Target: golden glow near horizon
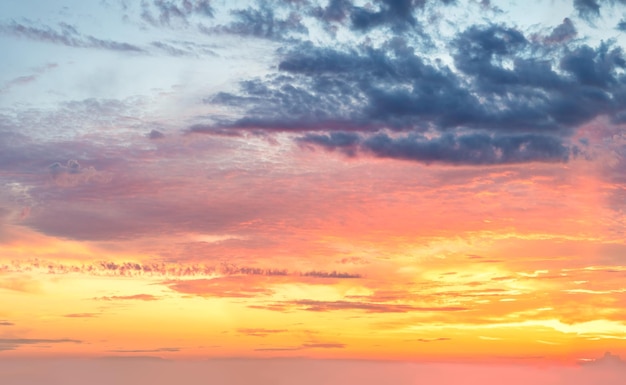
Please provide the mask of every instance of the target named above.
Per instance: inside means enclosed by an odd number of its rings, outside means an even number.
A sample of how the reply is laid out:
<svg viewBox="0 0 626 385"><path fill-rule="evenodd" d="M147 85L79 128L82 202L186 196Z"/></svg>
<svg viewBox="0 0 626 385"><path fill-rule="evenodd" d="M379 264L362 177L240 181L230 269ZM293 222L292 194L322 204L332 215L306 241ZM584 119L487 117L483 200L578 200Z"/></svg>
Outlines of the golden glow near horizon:
<svg viewBox="0 0 626 385"><path fill-rule="evenodd" d="M267 243L253 249L245 246L255 235L185 233L107 242L76 241L42 235L18 225L4 227L13 237L2 246L3 257L0 261L0 294L5 305L1 310L3 355L44 355L154 355L171 358L303 356L323 358L379 358L409 360L449 360L540 359L574 361L580 357L597 356L609 348L618 354L626 349L623 277L626 266L611 264L602 251L623 247L622 239L612 238L603 227L591 226L586 221L603 221L580 214L582 197L562 197L545 184L533 188L534 202L524 201L525 211L517 213L519 201L505 204L510 189L505 183L488 188L500 190L500 200L479 202L463 183L456 186L453 200L418 202L425 196L441 193L439 186L406 190L401 194L368 191L368 199L351 185L350 204L339 205L321 226L305 232L303 237L283 223L280 237L267 233ZM550 209L562 212L548 222L536 212ZM379 212L382 200L392 215ZM455 215L444 220L440 217L445 211ZM417 204L399 210L410 199ZM365 165L384 169L388 164ZM175 254L177 249L190 254Z"/></svg>

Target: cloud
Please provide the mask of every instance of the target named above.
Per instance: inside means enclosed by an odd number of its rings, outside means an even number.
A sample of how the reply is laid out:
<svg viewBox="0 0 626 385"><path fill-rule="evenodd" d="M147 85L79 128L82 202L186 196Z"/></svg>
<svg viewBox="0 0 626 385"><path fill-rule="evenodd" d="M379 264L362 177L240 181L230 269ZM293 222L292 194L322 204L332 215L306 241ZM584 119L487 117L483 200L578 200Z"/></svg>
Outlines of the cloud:
<svg viewBox="0 0 626 385"><path fill-rule="evenodd" d="M112 177L110 173L99 171L92 166L84 167L76 160L72 159L63 164L59 162L55 162L48 167L49 172L54 182L60 186L70 187L85 183L106 183L110 181Z"/></svg>
<svg viewBox="0 0 626 385"><path fill-rule="evenodd" d="M586 18L590 18L595 16L599 16L600 12L600 6L597 0L574 0L573 3L574 7L578 12L581 17Z"/></svg>
<svg viewBox="0 0 626 385"><path fill-rule="evenodd" d="M203 277L218 278L253 276L252 279L265 279L264 277L293 282L311 282L350 279L357 279L364 278L359 274L346 272L317 270L301 272L296 270L291 271L283 268L241 266L230 263L223 263L213 264L173 262L169 263L161 262L109 261L105 260L76 265L35 258L29 260L13 261L7 265L0 265L4 271L14 273L37 272L57 275L78 273L96 276L111 276L132 277L136 276L161 277Z"/></svg>
<svg viewBox="0 0 626 385"><path fill-rule="evenodd" d="M338 349L345 348L347 344L339 343L304 343L306 344L302 344L302 348L309 349L315 349L319 348L326 349L335 349L340 348Z"/></svg>
<svg viewBox="0 0 626 385"><path fill-rule="evenodd" d="M161 132L157 130L153 129L147 135L148 138L151 139L161 139L165 137L165 135Z"/></svg>
<svg viewBox="0 0 626 385"><path fill-rule="evenodd" d="M422 0L414 1L408 0L378 0L379 10L375 11L362 7L354 7L350 17L353 29L360 30L368 30L380 26L388 25L393 29L401 31L416 25L416 20L414 17L413 12L416 7L423 7L426 1Z"/></svg>
<svg viewBox="0 0 626 385"><path fill-rule="evenodd" d="M293 35L306 35L308 32L307 28L302 24L300 16L298 12L291 12L284 18L278 18L275 14L273 8L267 5L257 8L249 7L245 9L237 9L230 12L236 20L227 25L221 25L211 29L205 28L202 30L207 33L214 33L216 32L278 40L286 39Z"/></svg>
<svg viewBox="0 0 626 385"><path fill-rule="evenodd" d="M134 294L136 295L118 296L106 296L94 298L95 300L104 301L124 301L128 300L151 301L155 301L161 299L153 295L147 294Z"/></svg>
<svg viewBox="0 0 626 385"><path fill-rule="evenodd" d="M34 73L30 75L19 76L8 81L0 88L0 93L5 92L16 86L28 84L33 82L37 80L45 73L59 66L55 63L49 63L43 66L33 69Z"/></svg>
<svg viewBox="0 0 626 385"><path fill-rule="evenodd" d="M65 23L59 23L57 27L33 25L30 21L23 23L13 21L10 23L0 24L0 34L11 35L32 40L78 48L99 49L122 52L143 54L152 53L163 53L170 56L177 57L189 56L187 57L216 56L215 52L206 45L190 41L154 41L145 47L125 42L102 39L89 35L82 34L75 26ZM33 82L43 73L39 70L36 74L15 78L4 85L0 90L2 92L16 85Z"/></svg>
<svg viewBox="0 0 626 385"><path fill-rule="evenodd" d="M369 3L364 6L356 6L350 1L336 0L330 2L326 8L319 8L315 15L327 21L341 21L349 15L350 21L350 27L354 30L360 32L366 32L372 29L379 28L388 28L395 33L404 32L408 30L420 30L420 26L416 18L416 12L423 11L428 3L439 5L449 5L455 3L455 0L442 0L438 1L420 0L378 0L373 3Z"/></svg>
<svg viewBox="0 0 626 385"><path fill-rule="evenodd" d="M265 337L272 334L283 333L288 331L285 329L276 329L254 328L240 328L236 330L238 333L243 334L248 336L261 337Z"/></svg>
<svg viewBox="0 0 626 385"><path fill-rule="evenodd" d="M98 313L69 313L71 314L67 314L63 315L63 317L70 318L92 318L100 316L100 314Z"/></svg>
<svg viewBox="0 0 626 385"><path fill-rule="evenodd" d="M308 134L297 139L302 143L310 143L331 150L339 149L348 155L354 155L358 151L373 154L377 157L419 161L425 163L437 162L442 163L477 165L523 163L535 161L542 162L565 162L570 158L571 149L554 136L529 134L521 135L490 135L486 133L478 133L455 136L451 134L447 134L434 138L429 138L424 135L412 134L401 137L392 137L386 133L382 133L363 138L351 133L332 133L328 135L320 134Z"/></svg>
<svg viewBox="0 0 626 385"><path fill-rule="evenodd" d="M545 38L545 42L550 43L562 43L570 40L577 35L577 31L573 23L570 18L565 18L561 24L552 30L551 34Z"/></svg>
<svg viewBox="0 0 626 385"><path fill-rule="evenodd" d="M0 326L14 326L15 324L11 322L3 320L0 320Z"/></svg>
<svg viewBox="0 0 626 385"><path fill-rule="evenodd" d="M265 351L270 352L274 351L278 352L283 351L295 351L311 349L342 349L346 347L346 344L340 343L304 343L300 345L292 347L279 347L259 348L253 349L256 351Z"/></svg>
<svg viewBox="0 0 626 385"><path fill-rule="evenodd" d="M626 92L623 71L626 62L621 48L605 42L598 47L567 45L577 33L571 19L565 20L542 41L528 40L520 30L502 25L472 26L458 33L448 44L455 68L432 62L420 53L419 46L409 46L405 40L393 38L379 47L341 47L317 46L310 42L293 44L281 54L277 73L261 78L243 80L237 93L220 92L206 99L206 103L227 105L245 112L242 117L196 128L192 126L190 132L261 130L305 133L296 140L333 150L337 149L348 155L365 154L427 163L434 162L475 165L535 162L566 162L581 153L580 146L570 143L572 133L581 125L603 115L618 116L624 108L619 101ZM557 42L567 46L564 50L553 47Z"/></svg>
<svg viewBox="0 0 626 385"><path fill-rule="evenodd" d="M0 338L0 351L15 350L22 346L27 345L36 345L57 344L72 343L81 345L82 341L73 339L42 339L20 338Z"/></svg>
<svg viewBox="0 0 626 385"><path fill-rule="evenodd" d="M351 0L330 0L325 7L319 6L316 7L312 10L312 14L318 18L327 22L341 22L345 20L350 14L352 10L353 5Z"/></svg>
<svg viewBox="0 0 626 385"><path fill-rule="evenodd" d="M13 21L8 24L0 24L0 33L21 37L33 40L81 48L96 48L115 51L130 52L135 52L140 53L145 51L143 49L135 45L127 43L101 39L88 35L81 35L74 26L64 23L60 23L58 29L54 29L46 26L42 27L33 26L22 24Z"/></svg>
<svg viewBox="0 0 626 385"><path fill-rule="evenodd" d="M626 68L626 62L621 47L612 48L603 43L598 49L594 49L586 45L584 45L567 53L561 60L561 68L573 75L583 86L595 87L601 90L611 90L615 85L619 86L622 78L615 74L616 69L622 69ZM594 97L601 101L609 96L599 93L599 94Z"/></svg>
<svg viewBox="0 0 626 385"><path fill-rule="evenodd" d="M253 350L258 351L263 351L272 352L291 351L295 351L302 350L302 347L273 347L269 348L257 348Z"/></svg>
<svg viewBox="0 0 626 385"><path fill-rule="evenodd" d="M346 310L361 310L370 313L397 313L420 312L451 312L468 310L468 308L451 306L452 307L421 307L404 304L373 303L369 302L345 301L344 300L332 301L302 300L296 300L288 302L281 302L268 306L255 306L255 308L263 308L270 310L282 311L290 307L294 307L303 310L317 312L324 312Z"/></svg>
<svg viewBox="0 0 626 385"><path fill-rule="evenodd" d="M451 338L441 337L437 338L420 338L415 341L427 343L432 342L447 341L451 340Z"/></svg>
<svg viewBox="0 0 626 385"><path fill-rule="evenodd" d="M337 272L314 271L302 273L276 269L242 268L235 267L230 271L227 265L219 270L225 275L202 279L183 279L166 281L163 283L171 289L180 293L196 295L206 297L223 297L246 298L268 296L274 293L272 286L286 283L321 284L331 284L341 280L362 278L357 274Z"/></svg>
<svg viewBox="0 0 626 385"><path fill-rule="evenodd" d="M147 349L127 349L109 350L106 352L119 353L148 353L169 352L179 352L181 349L177 347L161 347L163 348Z"/></svg>
<svg viewBox="0 0 626 385"><path fill-rule="evenodd" d="M327 278L353 279L363 278L360 274L354 274L334 271L330 272L322 271L309 271L301 273L301 275L306 277Z"/></svg>
<svg viewBox="0 0 626 385"><path fill-rule="evenodd" d="M241 137L242 133L235 130L222 129L220 128L205 124L195 124L191 126L185 131L189 134L206 134L218 136L231 137Z"/></svg>
<svg viewBox="0 0 626 385"><path fill-rule="evenodd" d="M170 362L164 358L159 356L143 355L107 355L94 358L99 361L110 362L119 362L124 364L133 363L133 365L137 363L153 363Z"/></svg>
<svg viewBox="0 0 626 385"><path fill-rule="evenodd" d="M142 19L155 26L166 26L170 27L183 26L188 26L190 23L190 18L196 15L211 18L214 16L214 10L211 5L211 1L207 0L143 0L141 3L142 10L141 15Z"/></svg>

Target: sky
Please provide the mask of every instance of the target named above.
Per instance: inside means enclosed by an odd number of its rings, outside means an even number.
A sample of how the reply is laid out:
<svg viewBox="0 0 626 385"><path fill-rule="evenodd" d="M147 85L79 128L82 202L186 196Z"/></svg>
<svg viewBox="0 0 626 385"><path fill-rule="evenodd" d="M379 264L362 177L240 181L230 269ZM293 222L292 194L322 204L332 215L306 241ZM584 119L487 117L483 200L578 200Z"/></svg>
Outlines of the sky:
<svg viewBox="0 0 626 385"><path fill-rule="evenodd" d="M188 372L189 383L209 372L224 383L377 383L392 377L396 383L459 383L494 384L504 378L541 384L623 383L626 373L626 315L626 65L626 0L502 1L490 0L102 0L0 1L0 151L0 362L2 383L21 384L48 378L50 384L84 383L94 373L129 373L128 384L149 371L154 385Z"/></svg>

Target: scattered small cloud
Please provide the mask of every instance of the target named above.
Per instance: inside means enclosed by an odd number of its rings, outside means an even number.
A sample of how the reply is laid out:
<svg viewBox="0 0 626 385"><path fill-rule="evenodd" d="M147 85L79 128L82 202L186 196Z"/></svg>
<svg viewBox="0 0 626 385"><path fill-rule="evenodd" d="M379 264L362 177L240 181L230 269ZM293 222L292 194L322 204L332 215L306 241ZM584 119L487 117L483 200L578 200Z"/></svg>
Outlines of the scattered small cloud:
<svg viewBox="0 0 626 385"><path fill-rule="evenodd" d="M154 0L150 1L141 1L142 10L141 15L143 20L155 26L180 27L186 27L190 24L192 16L196 16L212 18L214 14L214 11L209 0Z"/></svg>
<svg viewBox="0 0 626 385"><path fill-rule="evenodd" d="M71 343L76 344L80 344L83 342L81 340L71 339L44 339L22 338L0 338L0 351L15 350L22 346L27 345L39 345L58 344Z"/></svg>
<svg viewBox="0 0 626 385"><path fill-rule="evenodd" d="M301 273L301 275L306 277L327 278L332 278L351 279L355 279L362 278L361 274L356 274L341 272L334 271L330 272L322 271L310 271Z"/></svg>
<svg viewBox="0 0 626 385"><path fill-rule="evenodd" d="M275 329L253 328L239 328L241 329L237 329L237 332L248 336L261 337L265 337L272 334L283 333L288 331L285 329Z"/></svg>
<svg viewBox="0 0 626 385"><path fill-rule="evenodd" d="M431 342L448 341L452 339L450 338L444 337L441 337L437 338L420 338L415 341L427 343Z"/></svg>
<svg viewBox="0 0 626 385"><path fill-rule="evenodd" d="M298 346L286 347L271 347L257 348L253 350L258 351L269 351L267 352L276 351L294 351L312 349L342 349L346 347L346 344L340 343L304 343Z"/></svg>
<svg viewBox="0 0 626 385"><path fill-rule="evenodd" d="M69 313L71 314L67 314L63 315L63 317L70 318L94 318L100 316L100 314L98 313Z"/></svg>
<svg viewBox="0 0 626 385"><path fill-rule="evenodd" d="M101 301L124 301L128 300L151 301L155 301L160 299L160 298L150 294L134 294L136 295L120 296L107 296L93 298L96 300Z"/></svg>
<svg viewBox="0 0 626 385"><path fill-rule="evenodd" d="M99 171L92 166L84 167L76 160L69 160L64 164L56 162L48 166L48 170L55 184L66 187L71 187L86 183L105 183L110 181L112 177L110 173Z"/></svg>
<svg viewBox="0 0 626 385"><path fill-rule="evenodd" d="M360 310L369 313L397 313L420 312L448 312L465 311L469 308L456 306L440 307L422 307L405 304L375 303L369 302L347 301L340 300L336 301L297 300L296 300L292 301L281 302L267 306L259 305L254 308L263 308L268 310L283 311L287 309L292 308L315 312L325 312L345 310Z"/></svg>
<svg viewBox="0 0 626 385"><path fill-rule="evenodd" d="M160 347L162 348L148 349L125 349L109 350L106 352L117 353L149 353L170 352L179 352L181 349L177 347Z"/></svg>
<svg viewBox="0 0 626 385"><path fill-rule="evenodd" d="M151 139L161 139L165 137L165 135L161 132L157 130L153 129L147 135L148 138Z"/></svg>

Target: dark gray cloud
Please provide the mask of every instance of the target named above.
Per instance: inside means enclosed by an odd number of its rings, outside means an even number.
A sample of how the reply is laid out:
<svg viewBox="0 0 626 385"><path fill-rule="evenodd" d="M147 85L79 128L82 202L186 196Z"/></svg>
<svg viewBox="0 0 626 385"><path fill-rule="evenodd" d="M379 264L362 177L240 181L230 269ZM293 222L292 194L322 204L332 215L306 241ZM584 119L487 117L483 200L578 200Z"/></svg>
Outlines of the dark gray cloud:
<svg viewBox="0 0 626 385"><path fill-rule="evenodd" d="M144 52L143 49L135 45L127 43L101 39L88 35L81 35L74 26L64 23L58 23L58 29L54 29L48 26L37 26L22 24L12 21L11 23L5 24L0 24L0 33L26 38L33 40L82 48L96 48L116 51L137 52Z"/></svg>
<svg viewBox="0 0 626 385"><path fill-rule="evenodd" d="M561 59L561 68L573 75L578 82L583 86L595 87L588 90L592 97L600 102L610 98L611 94L605 91L612 91L615 86L619 87L617 96L624 98L624 78L616 74L616 69L622 69L626 68L626 61L621 47L612 48L607 44L602 44L597 50L585 45L569 52Z"/></svg>
<svg viewBox="0 0 626 385"><path fill-rule="evenodd" d="M426 163L441 162L456 164L474 164L472 165L519 163L536 161L547 162L566 162L569 157L569 149L557 139L549 136L527 134L521 135L508 135L490 136L485 134L478 133L453 137L455 136L447 134L435 139L428 139L424 137L412 136L393 138L385 134L379 134L371 137L364 141L363 147L380 157L421 161Z"/></svg>
<svg viewBox="0 0 626 385"><path fill-rule="evenodd" d="M596 0L574 0L573 2L574 8L578 11L579 15L586 18L595 16L599 16L600 12L600 3Z"/></svg>
<svg viewBox="0 0 626 385"><path fill-rule="evenodd" d="M193 134L194 133L205 134L209 134L214 136L237 137L241 137L242 133L235 130L224 129L210 125L204 124L194 124L187 129L187 133Z"/></svg>
<svg viewBox="0 0 626 385"><path fill-rule="evenodd" d="M142 11L141 15L142 19L156 26L187 26L190 22L189 18L196 14L197 16L213 18L214 11L209 0L155 0L149 1L143 0L141 3Z"/></svg>
<svg viewBox="0 0 626 385"><path fill-rule="evenodd" d="M353 8L353 4L351 0L330 0L325 7L319 6L313 8L312 13L315 17L328 22L341 22L348 18Z"/></svg>
<svg viewBox="0 0 626 385"><path fill-rule="evenodd" d="M573 23L570 18L565 18L562 24L553 29L551 33L545 40L548 43L560 43L565 42L573 38L577 35L577 31Z"/></svg>
<svg viewBox="0 0 626 385"><path fill-rule="evenodd" d="M235 19L232 23L216 27L212 29L203 28L204 32L221 32L244 36L250 36L278 40L289 38L293 35L306 35L309 31L302 23L300 13L293 11L285 18L280 18L276 16L272 6L265 5L258 8L249 7L245 9L232 10L232 14Z"/></svg>
<svg viewBox="0 0 626 385"><path fill-rule="evenodd" d="M416 25L416 20L413 14L414 8L421 8L425 5L425 0L378 0L379 10L374 11L363 7L354 7L351 16L352 27L357 30L367 30L382 25L388 25L397 30L402 30Z"/></svg>
<svg viewBox="0 0 626 385"><path fill-rule="evenodd" d="M577 11L580 17L588 21L592 20L600 15L603 7L608 5L611 6L617 3L626 4L626 0L573 0L573 6Z"/></svg>
<svg viewBox="0 0 626 385"><path fill-rule="evenodd" d="M378 156L428 162L433 161L457 164L483 164L567 161L581 150L570 143L570 135L581 125L601 115L622 116L626 99L626 78L623 74L625 62L622 49L606 42L595 48L585 45L570 48L566 46L577 33L572 21L566 18L547 38L530 40L519 30L501 25L473 26L458 33L449 46L454 68L429 60L403 38L395 37L379 47L329 48L306 43L297 44L281 54L277 73L264 78L243 80L237 93L218 93L204 102L227 105L245 112L240 119L219 121L215 124L191 127L188 131L210 133L215 131L268 130L310 132L298 140L330 149L340 149L348 155L355 155L359 149ZM407 132L406 136L399 137L380 130ZM341 10L341 4L328 3ZM322 135L311 131L326 131Z"/></svg>
<svg viewBox="0 0 626 385"><path fill-rule="evenodd" d="M419 25L415 13L424 9L428 2L433 3L446 5L455 3L455 0L439 0L435 1L421 0L378 0L373 3L379 8L363 7L355 6L351 4L350 13L351 28L358 31L366 31L378 27L389 27L392 31L399 32L403 32L409 29L419 30ZM338 16L344 14L347 7L345 2L336 1L329 4L322 15L327 16Z"/></svg>
<svg viewBox="0 0 626 385"><path fill-rule="evenodd" d="M566 162L570 155L570 149L561 143L559 139L546 135L522 134L502 135L495 136L483 133L477 133L455 136L451 134L445 134L436 138L429 138L420 134L415 134L399 137L392 137L384 133L362 138L355 134L345 133L333 133L328 135L324 134L308 134L300 138L300 142L314 144L332 151L338 149L352 156L358 151L371 153L378 157L418 161L426 163L441 162L456 164L480 165L522 163L531 161L554 162Z"/></svg>
<svg viewBox="0 0 626 385"><path fill-rule="evenodd" d="M234 20L227 24L213 26L199 25L200 30L206 33L223 32L239 35L296 42L305 41L309 33L304 18L311 24L319 24L325 32L332 36L340 28L347 28L360 34L366 34L373 29L382 28L388 28L394 33L407 32L421 34L423 30L415 14L425 9L428 0L377 0L364 6L355 5L352 0L334 0L318 2L314 1L297 1L266 0L255 2L246 8L237 8L230 11ZM438 0L429 2L439 4L452 4L456 0Z"/></svg>

